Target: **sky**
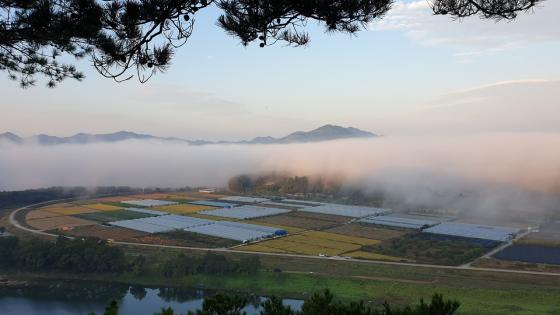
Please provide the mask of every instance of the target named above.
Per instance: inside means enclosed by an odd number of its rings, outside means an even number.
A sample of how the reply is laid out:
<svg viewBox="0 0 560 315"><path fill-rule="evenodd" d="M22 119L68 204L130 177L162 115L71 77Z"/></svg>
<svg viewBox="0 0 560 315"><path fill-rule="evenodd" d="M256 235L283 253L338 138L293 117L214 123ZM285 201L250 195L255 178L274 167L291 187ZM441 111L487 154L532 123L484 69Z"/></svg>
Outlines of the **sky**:
<svg viewBox="0 0 560 315"><path fill-rule="evenodd" d="M559 93L560 85L560 1L549 0L513 21L482 20L476 17L456 21L444 16L433 16L425 0L398 2L385 18L373 22L356 36L324 33L322 28L310 23L311 44L303 48L277 46L260 48L256 45L245 47L214 24L219 13L216 9L202 10L197 17L194 33L187 44L178 50L169 70L142 84L135 80L119 83L103 78L92 69L87 61L77 63L87 76L83 82L66 81L53 90L40 85L23 90L0 72L0 132L9 131L25 136L41 133L63 136L80 132L105 133L123 130L193 139L236 140L269 135L278 137L297 130L309 130L328 123L356 127L385 135L463 132L558 132L560 127Z"/></svg>

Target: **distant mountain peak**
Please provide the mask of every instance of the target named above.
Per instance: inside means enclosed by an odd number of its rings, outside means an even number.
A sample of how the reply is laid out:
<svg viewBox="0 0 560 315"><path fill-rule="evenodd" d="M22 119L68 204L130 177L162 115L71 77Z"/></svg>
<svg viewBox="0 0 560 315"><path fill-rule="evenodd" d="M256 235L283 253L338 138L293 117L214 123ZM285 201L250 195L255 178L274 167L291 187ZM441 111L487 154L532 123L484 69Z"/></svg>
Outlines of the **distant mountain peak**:
<svg viewBox="0 0 560 315"><path fill-rule="evenodd" d="M21 144L29 141L35 143L42 145L77 144L102 143L111 143L129 140L155 140L181 142L193 145L222 144L275 144L302 143L324 141L353 138L368 138L377 136L376 134L351 127L344 127L328 124L310 131L298 131L281 138L276 138L268 136L264 136L256 137L249 141L221 141L191 140L169 137L166 138L145 134L136 133L131 131L119 131L111 133L101 134L90 134L81 132L69 137L60 137L43 134L36 135L26 139L23 139L13 133L7 132L0 135L0 140Z"/></svg>
<svg viewBox="0 0 560 315"><path fill-rule="evenodd" d="M0 141L5 141L11 143L19 144L23 143L23 139L15 134L10 132L7 132L0 134Z"/></svg>
<svg viewBox="0 0 560 315"><path fill-rule="evenodd" d="M282 143L303 142L311 142L335 140L339 139L356 138L369 138L378 136L373 133L355 128L351 127L345 127L334 125L328 124L315 129L308 132L301 131L295 132L283 138L279 139Z"/></svg>

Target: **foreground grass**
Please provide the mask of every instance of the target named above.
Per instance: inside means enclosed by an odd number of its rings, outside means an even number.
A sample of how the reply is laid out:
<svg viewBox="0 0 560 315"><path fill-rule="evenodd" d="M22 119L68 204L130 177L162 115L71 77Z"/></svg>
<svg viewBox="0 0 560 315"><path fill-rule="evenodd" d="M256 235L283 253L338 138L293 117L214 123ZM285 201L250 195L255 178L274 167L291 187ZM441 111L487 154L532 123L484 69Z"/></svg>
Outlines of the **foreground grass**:
<svg viewBox="0 0 560 315"><path fill-rule="evenodd" d="M386 300L396 304L409 304L416 303L420 298L429 299L433 293L442 293L446 298L459 300L462 304L459 314L515 314L519 315L556 314L560 313L560 289L526 288L501 290L495 289L464 287L454 287L436 284L397 282L389 280L357 279L319 275L288 273L260 272L255 275L214 275L199 275L177 278L165 278L153 273L148 274L140 277L127 274L112 276L85 275L76 276L53 274L40 275L32 274L17 274L16 278L29 280L34 278L63 279L81 279L133 284L156 287L160 286L177 287L184 287L241 292L262 295L274 295L293 298L307 298L313 293L328 287L338 297L344 300L364 300L371 303L380 304Z"/></svg>

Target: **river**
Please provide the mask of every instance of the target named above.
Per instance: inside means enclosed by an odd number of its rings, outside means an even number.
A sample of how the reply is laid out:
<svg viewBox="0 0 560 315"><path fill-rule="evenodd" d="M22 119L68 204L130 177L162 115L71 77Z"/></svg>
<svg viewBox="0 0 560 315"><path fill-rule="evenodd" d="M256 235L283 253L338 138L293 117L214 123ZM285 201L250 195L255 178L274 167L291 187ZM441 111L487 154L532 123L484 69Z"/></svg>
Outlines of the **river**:
<svg viewBox="0 0 560 315"><path fill-rule="evenodd" d="M116 300L120 306L118 315L151 315L165 307L172 307L179 314L184 314L190 310L195 310L201 307L204 296L212 296L216 292L179 288L149 288L138 286L131 286L116 284L73 282L47 282L28 286L0 287L0 315L36 315L40 314L73 315L85 315L94 311L98 315L103 314L104 309L112 299ZM249 303L245 310L249 314L258 314L258 305L266 298L257 296L248 296ZM300 300L284 299L284 304L288 305L295 309L299 309L304 302Z"/></svg>

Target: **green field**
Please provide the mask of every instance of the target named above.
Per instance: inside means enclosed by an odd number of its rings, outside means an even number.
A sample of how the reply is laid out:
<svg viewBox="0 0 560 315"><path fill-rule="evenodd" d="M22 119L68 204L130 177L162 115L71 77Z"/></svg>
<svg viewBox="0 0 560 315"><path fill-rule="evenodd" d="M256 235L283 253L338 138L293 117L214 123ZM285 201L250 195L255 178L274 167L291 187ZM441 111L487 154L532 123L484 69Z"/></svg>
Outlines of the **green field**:
<svg viewBox="0 0 560 315"><path fill-rule="evenodd" d="M118 210L116 211L106 211L100 212L86 213L74 215L76 217L88 220L96 221L101 223L117 221L121 220L140 219L138 218L152 217L153 215L133 211L123 210Z"/></svg>
<svg viewBox="0 0 560 315"><path fill-rule="evenodd" d="M402 237L387 240L378 245L364 246L363 251L404 258L420 263L444 265L460 265L471 261L483 255L489 249L479 245L459 240L430 239L421 233L417 234L408 234Z"/></svg>

